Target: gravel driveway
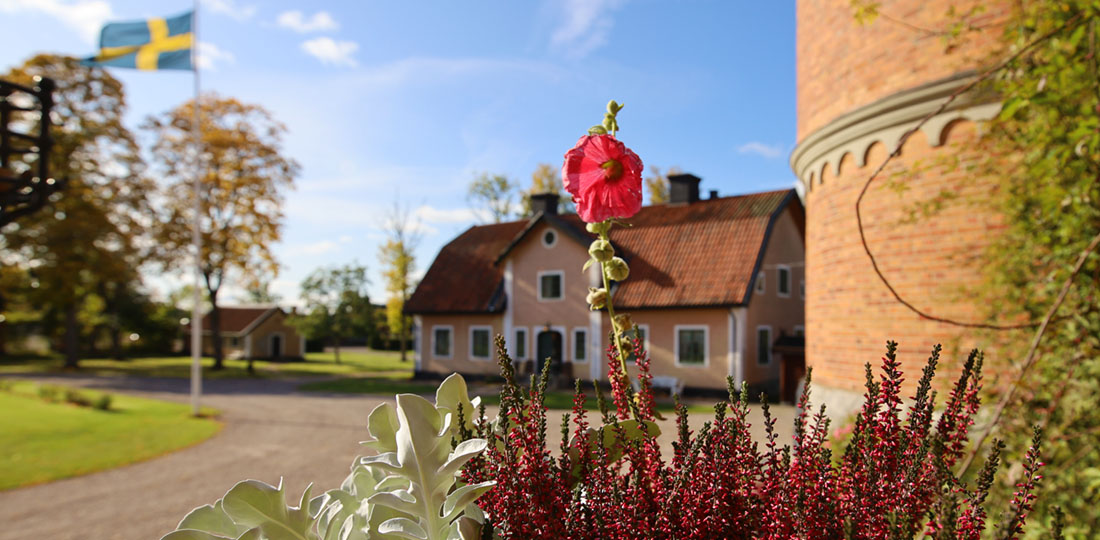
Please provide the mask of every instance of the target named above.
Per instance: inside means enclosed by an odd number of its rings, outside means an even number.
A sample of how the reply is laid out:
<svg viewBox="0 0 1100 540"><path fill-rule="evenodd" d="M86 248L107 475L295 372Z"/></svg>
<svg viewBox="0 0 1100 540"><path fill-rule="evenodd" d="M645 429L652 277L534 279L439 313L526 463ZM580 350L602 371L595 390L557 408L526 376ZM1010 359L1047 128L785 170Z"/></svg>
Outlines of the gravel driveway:
<svg viewBox="0 0 1100 540"><path fill-rule="evenodd" d="M156 540L173 528L191 508L214 501L241 479L257 479L276 485L282 477L292 500L296 500L309 482L315 482L315 495L340 485L354 457L363 453L357 443L367 437L365 425L368 412L383 401L383 397L301 393L295 391L298 381L260 380L217 380L204 382L204 404L222 410L223 431L203 443L151 460L98 473L0 493L0 540L35 538L115 540ZM54 382L181 402L188 401L188 381L177 379L91 377L57 377ZM789 441L792 407L775 406L782 441ZM676 430L670 421L665 423L662 438L666 448ZM762 425L758 410L754 408L751 421L755 431ZM552 413L547 425L559 426L561 413ZM703 415L692 415L692 425L696 427L706 420ZM556 429L550 429L550 438L555 438Z"/></svg>

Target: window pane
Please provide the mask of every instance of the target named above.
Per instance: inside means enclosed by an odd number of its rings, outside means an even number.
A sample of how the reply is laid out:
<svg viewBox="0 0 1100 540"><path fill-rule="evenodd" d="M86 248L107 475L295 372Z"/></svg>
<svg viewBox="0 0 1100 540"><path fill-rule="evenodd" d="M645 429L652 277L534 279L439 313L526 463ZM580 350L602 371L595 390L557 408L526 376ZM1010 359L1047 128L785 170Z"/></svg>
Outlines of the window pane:
<svg viewBox="0 0 1100 540"><path fill-rule="evenodd" d="M767 364L770 360L770 346L771 348L770 329L762 328L758 330L757 342L758 352L758 363L763 364Z"/></svg>
<svg viewBox="0 0 1100 540"><path fill-rule="evenodd" d="M578 331L574 333L574 359L578 361L582 361L586 360L587 340L587 333L584 331Z"/></svg>
<svg viewBox="0 0 1100 540"><path fill-rule="evenodd" d="M483 329L475 329L473 332L473 337L472 352L473 356L482 358L489 357L489 353L490 331Z"/></svg>
<svg viewBox="0 0 1100 540"><path fill-rule="evenodd" d="M788 269L784 268L780 268L778 271L778 292L782 294L789 294L789 281L790 273Z"/></svg>
<svg viewBox="0 0 1100 540"><path fill-rule="evenodd" d="M437 329L435 332L435 354L438 356L450 356L450 340L451 334L449 329Z"/></svg>
<svg viewBox="0 0 1100 540"><path fill-rule="evenodd" d="M679 330L679 359L680 363L702 364L705 363L705 331L701 329Z"/></svg>
<svg viewBox="0 0 1100 540"><path fill-rule="evenodd" d="M540 282L541 296L545 299L554 299L561 298L561 276L556 274L550 275L542 275Z"/></svg>
<svg viewBox="0 0 1100 540"><path fill-rule="evenodd" d="M527 355L526 350L526 344L527 338L525 330L516 330L515 357L518 358L526 358Z"/></svg>

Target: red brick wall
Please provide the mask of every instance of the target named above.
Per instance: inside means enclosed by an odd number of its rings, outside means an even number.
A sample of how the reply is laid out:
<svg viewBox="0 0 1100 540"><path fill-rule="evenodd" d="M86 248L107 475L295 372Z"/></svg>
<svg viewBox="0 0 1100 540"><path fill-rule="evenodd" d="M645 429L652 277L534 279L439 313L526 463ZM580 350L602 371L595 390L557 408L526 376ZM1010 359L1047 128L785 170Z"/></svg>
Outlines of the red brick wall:
<svg viewBox="0 0 1100 540"><path fill-rule="evenodd" d="M840 115L894 93L974 67L986 57L1002 29L996 22L1005 19L1007 4L980 0L882 0L879 16L873 23L861 26L855 21L849 0L800 0L797 5L797 58L798 140L802 139ZM987 9L975 21L978 25L993 24L988 30L968 35L959 47L945 56L945 43L942 37L917 30L898 21L929 30L945 29L948 20L947 11L951 5L961 14L977 3L985 4Z"/></svg>
<svg viewBox="0 0 1100 540"><path fill-rule="evenodd" d="M977 332L923 319L897 302L877 277L860 243L854 207L860 189L870 174L887 155L882 143L871 146L866 167L859 168L850 154L844 157L839 177L828 166L822 182L808 195L806 328L807 332L807 364L814 367L815 382L836 388L855 390L862 389L864 363L878 364L888 339L897 341L905 372L915 381L934 344L944 344L946 376L972 347L984 349L988 357L996 354ZM868 243L882 271L903 298L932 315L973 321L984 315L966 291L980 281L981 251L1001 227L999 218L989 210L988 197L995 183L973 179L965 164L976 156L967 147L976 135L975 124L962 120L950 126L945 134L948 144L938 148L930 147L922 133L911 138L900 155L874 184L861 204ZM935 198L942 190L960 194L935 215L905 223L906 207ZM955 153L961 158L958 164L939 161L945 153ZM907 189L900 193L888 187L891 180L903 182Z"/></svg>
<svg viewBox="0 0 1100 540"><path fill-rule="evenodd" d="M866 167L859 167L854 155L844 155L839 176L831 164L815 172L813 189L807 192L807 298L806 302L807 364L813 367L815 383L839 389L862 391L864 363L878 364L888 339L896 341L909 381L916 380L934 343L944 344L946 362L941 377L954 372L971 347L983 348L988 358L997 354L978 332L922 319L897 302L876 276L860 242L854 208L859 191L874 168L886 157L887 148L878 142L869 149ZM971 321L985 315L967 291L980 280L981 252L1000 228L999 219L989 208L988 197L997 182L969 177L965 164L975 157L972 147L978 126L961 120L944 130L944 146L932 147L921 132L913 136L865 197L863 207L866 236L882 270L902 297L934 315ZM879 19L863 27L854 22L849 0L804 0L798 2L797 60L799 141L843 114L884 97L975 67L992 52L1002 28L996 25L967 39L957 50L945 55L944 41L898 22L930 29L944 28L949 5L961 13L976 2L969 0L883 0ZM943 190L961 194L936 215L905 224L906 209L935 197ZM1006 3L988 6L979 24L1002 21L1007 13ZM887 187L893 181L907 188L900 193Z"/></svg>

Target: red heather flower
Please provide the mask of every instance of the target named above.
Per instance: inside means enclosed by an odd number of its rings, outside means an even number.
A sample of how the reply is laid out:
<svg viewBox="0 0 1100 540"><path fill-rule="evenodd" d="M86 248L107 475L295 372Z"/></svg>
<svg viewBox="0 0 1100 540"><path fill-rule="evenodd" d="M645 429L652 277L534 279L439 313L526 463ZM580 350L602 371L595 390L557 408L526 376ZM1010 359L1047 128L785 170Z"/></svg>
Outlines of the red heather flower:
<svg viewBox="0 0 1100 540"><path fill-rule="evenodd" d="M612 135L587 135L580 138L573 149L566 153L562 173L564 188L573 195L580 218L587 223L597 223L612 218L629 218L640 210L642 202L642 179L643 165L640 158Z"/></svg>

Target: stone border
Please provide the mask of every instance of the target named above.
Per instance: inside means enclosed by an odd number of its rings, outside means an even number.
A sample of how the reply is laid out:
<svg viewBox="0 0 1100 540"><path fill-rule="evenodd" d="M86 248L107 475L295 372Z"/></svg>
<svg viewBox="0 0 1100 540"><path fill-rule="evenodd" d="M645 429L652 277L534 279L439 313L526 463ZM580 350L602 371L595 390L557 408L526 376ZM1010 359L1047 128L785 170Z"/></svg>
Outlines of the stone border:
<svg viewBox="0 0 1100 540"><path fill-rule="evenodd" d="M916 123L942 105L943 101L960 88L973 81L977 76L976 71L964 71L952 76L895 93L840 116L810 134L795 147L790 157L790 165L807 194L813 190L813 177L821 186L821 177L827 165L832 164L834 176L839 175L840 163L845 154L852 153L860 167L866 166L867 151L876 141L885 144L892 153L902 135ZM952 122L959 119L982 121L996 117L1002 104L991 97L968 93L959 97L940 114L930 119L921 129L931 147L941 146L944 129Z"/></svg>

